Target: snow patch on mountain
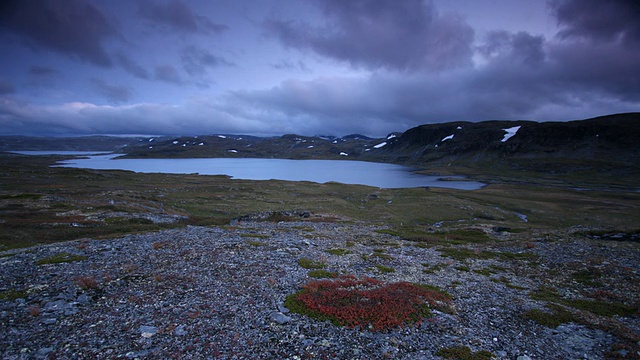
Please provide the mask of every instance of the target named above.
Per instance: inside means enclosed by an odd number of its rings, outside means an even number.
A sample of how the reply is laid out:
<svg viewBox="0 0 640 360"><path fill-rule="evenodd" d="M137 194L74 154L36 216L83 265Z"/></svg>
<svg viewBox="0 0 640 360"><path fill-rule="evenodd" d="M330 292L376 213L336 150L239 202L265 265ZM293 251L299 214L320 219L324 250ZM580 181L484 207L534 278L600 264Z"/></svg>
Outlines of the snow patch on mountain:
<svg viewBox="0 0 640 360"><path fill-rule="evenodd" d="M506 133L501 141L501 142L505 142L516 134L521 127L522 126L516 126L514 127L503 129Z"/></svg>

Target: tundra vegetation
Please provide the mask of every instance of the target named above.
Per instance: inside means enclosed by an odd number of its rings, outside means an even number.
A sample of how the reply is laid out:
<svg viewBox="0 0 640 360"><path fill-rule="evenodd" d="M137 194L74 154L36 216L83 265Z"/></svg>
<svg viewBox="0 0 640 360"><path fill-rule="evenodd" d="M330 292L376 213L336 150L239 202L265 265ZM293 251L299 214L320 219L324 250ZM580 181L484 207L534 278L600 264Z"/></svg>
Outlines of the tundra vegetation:
<svg viewBox="0 0 640 360"><path fill-rule="evenodd" d="M328 320L337 325L380 331L401 326L410 325L418 323L430 313L430 306L444 310L448 309L451 299L449 295L426 286L404 282L385 284L378 280L370 278L358 279L352 276L346 276L336 280L315 280L304 285L301 290L287 297L285 304L291 311L303 314L319 320Z"/></svg>
<svg viewBox="0 0 640 360"><path fill-rule="evenodd" d="M638 206L639 192L612 189L587 191L572 188L572 182L540 186L546 177L527 173L520 184L489 181L489 186L473 191L435 188L383 189L335 183L319 184L304 182L232 180L224 176L177 175L165 174L140 174L124 171L104 171L48 167L61 157L0 155L0 250L81 238L112 237L140 231L149 231L192 225L225 225L235 218L251 213L273 212L269 221L291 220L278 211L301 209L318 214L314 221L361 221L385 226L379 231L413 241L419 246L452 245L488 242L490 238L471 226L489 222L509 233L546 229L583 227L586 235L600 233L637 233L640 216ZM526 223L518 214L527 215ZM434 231L434 224L442 226Z"/></svg>
<svg viewBox="0 0 640 360"><path fill-rule="evenodd" d="M639 317L640 297L636 291L638 281L637 264L620 264L602 254L580 254L580 261L546 264L542 243L563 245L572 241L598 241L606 246L617 242L637 247L640 237L640 191L630 190L633 180L617 178L615 174L598 173L596 178L573 173L555 179L541 172L509 170L498 165L482 173L485 164L450 167L445 165L428 170L432 173L464 174L487 183L487 187L472 191L436 188L384 189L334 183L319 184L304 182L232 180L224 176L149 174L49 167L62 157L58 156L27 157L0 153L0 256L10 257L16 249L78 239L110 239L125 235L196 225L234 231L234 225L248 214L269 213L263 220L274 223L294 221L352 224L364 224L377 228L369 233L345 234L341 244L330 244L318 258L299 257L291 266L305 269L309 281L288 295L285 304L292 312L351 328L382 331L418 325L435 311L454 312L456 299L443 290L412 282L383 280L389 277L399 278L409 273L436 278L440 272L460 272L460 280L447 285L451 290L473 275L519 291L540 306L523 311L518 318L551 327L574 322L609 332L618 338L614 345L632 355L640 350L640 335L625 325L625 318ZM82 253L83 241L78 242L78 254L63 252L36 260L39 266L88 261ZM269 249L271 235L244 228L236 234L247 246L256 249ZM490 359L491 353L466 347L442 348L438 355L444 358ZM417 262L410 270L400 261L417 251L435 251L442 257L434 263ZM71 279L83 290L99 289L103 280L87 275ZM28 296L26 288L0 290L0 302ZM302 239L323 242L311 225L288 229L305 235ZM348 267L350 274L335 264L354 262L380 279L351 275L361 268ZM599 186L591 190L578 189L578 184L607 183L610 179L616 187ZM152 252L170 251L171 242L154 242ZM530 288L531 279L542 279L543 286ZM269 282L278 287L277 279Z"/></svg>

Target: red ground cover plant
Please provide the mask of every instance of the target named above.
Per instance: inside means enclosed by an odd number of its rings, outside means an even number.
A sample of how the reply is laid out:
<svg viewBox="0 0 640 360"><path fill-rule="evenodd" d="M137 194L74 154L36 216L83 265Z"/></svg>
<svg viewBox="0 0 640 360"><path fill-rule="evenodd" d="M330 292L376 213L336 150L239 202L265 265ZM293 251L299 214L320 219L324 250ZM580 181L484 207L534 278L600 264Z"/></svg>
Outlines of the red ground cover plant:
<svg viewBox="0 0 640 360"><path fill-rule="evenodd" d="M430 307L444 309L449 308L451 301L451 296L432 287L405 282L385 284L378 280L370 278L358 279L352 276L348 276L335 280L320 280L310 282L302 286L302 290L287 297L285 304L292 312L303 314L321 320L329 320L335 324L353 328L357 326L375 331L380 331L412 324L419 324L422 319L430 314Z"/></svg>
<svg viewBox="0 0 640 360"><path fill-rule="evenodd" d="M74 280L77 285L83 290L94 289L98 287L98 285L97 281L94 277L90 276L80 276L74 279Z"/></svg>

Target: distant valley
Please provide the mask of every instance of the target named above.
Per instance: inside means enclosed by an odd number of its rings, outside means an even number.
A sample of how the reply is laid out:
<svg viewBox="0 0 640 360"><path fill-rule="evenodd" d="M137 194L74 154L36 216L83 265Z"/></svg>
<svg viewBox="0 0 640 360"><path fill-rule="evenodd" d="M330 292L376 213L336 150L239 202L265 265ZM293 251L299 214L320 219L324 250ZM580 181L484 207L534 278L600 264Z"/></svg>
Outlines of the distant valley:
<svg viewBox="0 0 640 360"><path fill-rule="evenodd" d="M579 187L581 183L602 183L629 188L640 187L637 179L640 175L640 113L624 113L584 120L561 122L506 121L454 122L422 125L402 132L392 133L382 138L373 138L356 134L341 137L325 136L306 136L291 134L275 137L261 137L225 134L196 136L124 137L94 136L63 138L48 138L15 136L1 137L0 150L95 150L121 152L127 157L144 158L272 158L295 159L343 159L394 163L418 167L427 172L441 174L470 174L482 178L490 175L494 180L509 182L511 172L517 172L520 179L524 170L538 177L542 175L555 177Z"/></svg>

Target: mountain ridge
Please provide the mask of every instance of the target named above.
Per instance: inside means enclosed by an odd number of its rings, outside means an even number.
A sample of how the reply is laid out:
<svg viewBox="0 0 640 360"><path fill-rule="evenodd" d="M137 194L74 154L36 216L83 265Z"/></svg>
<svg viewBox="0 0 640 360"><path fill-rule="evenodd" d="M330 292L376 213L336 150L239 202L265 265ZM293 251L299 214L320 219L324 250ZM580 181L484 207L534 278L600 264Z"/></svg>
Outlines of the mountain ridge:
<svg viewBox="0 0 640 360"><path fill-rule="evenodd" d="M343 137L307 136L292 134L270 137L243 135L132 137L117 138L105 136L66 138L34 138L18 136L0 137L0 151L23 150L97 150L123 153L125 157L141 158L238 157L304 159L343 159L396 163L420 168L449 167L486 167L488 163L503 169L526 169L545 172L569 172L579 168L590 168L600 172L622 167L631 171L622 171L623 176L640 172L640 112L607 115L588 119L563 122L538 122L527 120L493 120L477 122L460 121L420 125L399 133L392 133L382 138L374 138L352 133Z"/></svg>
<svg viewBox="0 0 640 360"><path fill-rule="evenodd" d="M473 154L477 159L480 154L505 158L559 158L593 160L604 160L634 164L638 164L640 149L640 113L626 113L566 122L537 122L521 120L513 121L455 122L450 123L421 125L408 130L390 142L382 151L386 153L386 158L401 162L407 162L417 164L442 160L450 160L454 157L463 157ZM520 127L512 137L505 139L506 129Z"/></svg>

